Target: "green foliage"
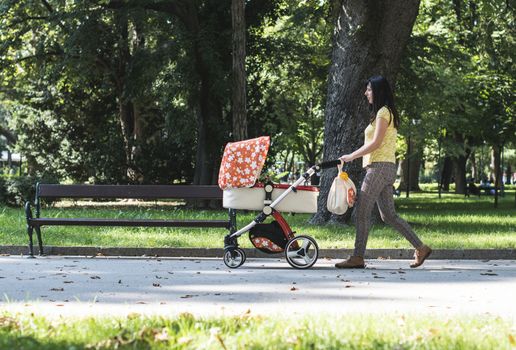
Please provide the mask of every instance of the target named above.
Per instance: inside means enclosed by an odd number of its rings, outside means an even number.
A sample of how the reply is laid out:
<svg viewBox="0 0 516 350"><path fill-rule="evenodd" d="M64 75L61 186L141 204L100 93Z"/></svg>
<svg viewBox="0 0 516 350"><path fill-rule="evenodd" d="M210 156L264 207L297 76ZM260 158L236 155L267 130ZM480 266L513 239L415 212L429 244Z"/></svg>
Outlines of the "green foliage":
<svg viewBox="0 0 516 350"><path fill-rule="evenodd" d="M400 106L405 122L401 132L405 136L409 134L431 143L439 139L445 154L456 157L461 155L484 144L495 145L514 143L516 133L513 95L514 85L514 64L510 48L514 41L514 12L505 1L489 1L471 2L444 0L426 0L421 3L420 13L417 19L402 65L402 71L398 83ZM410 127L409 119L416 119L421 121L418 128ZM437 151L434 143L434 158Z"/></svg>
<svg viewBox="0 0 516 350"><path fill-rule="evenodd" d="M36 194L36 183L40 182L43 183L59 183L56 178L49 175L42 176L44 177L26 176L0 176L0 203L9 205L11 206L20 207L24 205L27 200L33 202Z"/></svg>
<svg viewBox="0 0 516 350"><path fill-rule="evenodd" d="M514 345L513 324L510 320L485 316L449 317L443 320L434 316L396 315L353 315L337 316L333 315L268 317L251 315L211 318L202 318L186 313L173 317L150 317L134 314L124 317L83 318L79 319L69 318L50 320L41 316L6 313L0 316L0 346L4 348L45 349L57 350L74 348L101 349L238 349L416 349L509 349Z"/></svg>
<svg viewBox="0 0 516 350"><path fill-rule="evenodd" d="M147 183L193 182L198 153L203 136L213 150L209 158L217 158L225 142L231 141L231 28L230 1L208 0L181 3L183 13L156 1L103 1L83 2L4 0L0 7L0 122L19 137L14 150L20 152L26 161L29 174L35 176L51 175L71 182L126 183L131 180L127 168L134 167L141 175L140 181ZM459 156L486 143L514 146L516 130L513 95L514 10L503 0L471 2L446 0L424 0L398 79L399 106L404 123L400 133L406 137L409 133L432 149L426 158L437 158L437 139L446 155ZM332 2L280 0L268 1L246 0L248 101L249 137L271 135L273 140L268 164L281 163L289 170L296 160L312 164L320 159L323 143L324 113L334 20ZM207 126L208 135L199 135L200 125ZM421 120L417 127L407 122L412 119ZM6 148L5 141L0 138L0 149ZM123 106L132 112L123 115Z"/></svg>
<svg viewBox="0 0 516 350"><path fill-rule="evenodd" d="M330 5L326 3L285 1L282 16L275 20L271 20L264 26L250 31L251 41L249 50L250 56L248 60L249 107L250 133L256 134L262 127L267 134L273 136L273 155L277 153L276 161L286 161L280 157L281 150L285 154L295 153L306 163L313 164L321 158L327 73L330 61L329 56L331 49L331 21L328 14Z"/></svg>

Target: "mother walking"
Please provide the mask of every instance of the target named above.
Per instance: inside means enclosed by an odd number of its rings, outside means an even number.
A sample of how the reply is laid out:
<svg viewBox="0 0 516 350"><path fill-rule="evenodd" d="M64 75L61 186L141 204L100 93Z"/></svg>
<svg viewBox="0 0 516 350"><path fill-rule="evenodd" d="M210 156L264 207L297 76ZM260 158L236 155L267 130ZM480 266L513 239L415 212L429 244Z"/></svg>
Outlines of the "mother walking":
<svg viewBox="0 0 516 350"><path fill-rule="evenodd" d="M397 132L400 121L394 103L393 93L387 79L381 76L374 76L367 80L365 95L370 105L371 117L370 123L365 130L365 141L363 146L351 153L339 157L344 162L350 162L363 156L363 166L366 170L366 175L362 184L357 206L356 221L356 233L354 255L345 260L334 265L338 268L365 268L364 257L369 231L369 224L374 203L377 203L383 221L393 227L409 241L415 248L414 260L409 266L413 268L420 266L431 253L431 248L423 244L407 222L398 216L395 211L393 195L393 186L396 176L395 156Z"/></svg>

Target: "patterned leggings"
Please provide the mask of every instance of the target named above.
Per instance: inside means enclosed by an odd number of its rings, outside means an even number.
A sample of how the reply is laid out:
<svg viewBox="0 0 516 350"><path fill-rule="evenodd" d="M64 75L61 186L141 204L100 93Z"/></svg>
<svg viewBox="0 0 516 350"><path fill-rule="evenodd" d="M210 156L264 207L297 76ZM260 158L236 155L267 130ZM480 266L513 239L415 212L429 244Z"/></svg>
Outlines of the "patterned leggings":
<svg viewBox="0 0 516 350"><path fill-rule="evenodd" d="M419 247L423 244L406 221L400 218L395 211L393 195L393 186L396 175L396 168L394 163L386 162L375 162L367 167L366 175L362 184L356 210L356 235L354 255L364 257L370 226L372 210L375 202L377 203L382 220L402 234L415 248Z"/></svg>

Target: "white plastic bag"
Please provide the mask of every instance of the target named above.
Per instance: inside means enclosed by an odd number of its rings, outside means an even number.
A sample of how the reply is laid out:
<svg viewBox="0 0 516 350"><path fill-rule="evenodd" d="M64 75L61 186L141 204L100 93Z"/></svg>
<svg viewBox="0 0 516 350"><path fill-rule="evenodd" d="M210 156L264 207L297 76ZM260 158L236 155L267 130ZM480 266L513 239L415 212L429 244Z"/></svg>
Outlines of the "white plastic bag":
<svg viewBox="0 0 516 350"><path fill-rule="evenodd" d="M346 173L342 172L342 163L338 166L339 174L335 178L328 194L327 201L327 208L330 212L338 215L342 215L347 211L348 207L348 189L347 180L349 180ZM341 175L345 174L345 176Z"/></svg>

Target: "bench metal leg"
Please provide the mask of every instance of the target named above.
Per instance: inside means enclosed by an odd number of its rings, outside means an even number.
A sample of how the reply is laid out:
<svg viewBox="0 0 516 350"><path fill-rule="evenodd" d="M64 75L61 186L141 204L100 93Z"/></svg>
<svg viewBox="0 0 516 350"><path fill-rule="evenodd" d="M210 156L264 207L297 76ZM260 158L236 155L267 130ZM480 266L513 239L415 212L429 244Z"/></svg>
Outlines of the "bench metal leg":
<svg viewBox="0 0 516 350"><path fill-rule="evenodd" d="M33 249L33 229L34 229L31 222L32 217L32 212L30 207L30 203L28 200L25 204L25 211L26 219L27 231L29 238L29 258L34 258Z"/></svg>
<svg viewBox="0 0 516 350"><path fill-rule="evenodd" d="M39 251L39 255L42 256L44 255L43 244L41 234L41 228L42 227L39 226L35 227L36 232L38 241Z"/></svg>
<svg viewBox="0 0 516 350"><path fill-rule="evenodd" d="M36 258L34 257L33 248L33 227L29 225L27 225L27 231L29 238L29 254L28 258Z"/></svg>

